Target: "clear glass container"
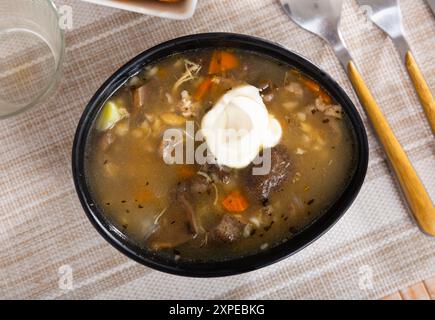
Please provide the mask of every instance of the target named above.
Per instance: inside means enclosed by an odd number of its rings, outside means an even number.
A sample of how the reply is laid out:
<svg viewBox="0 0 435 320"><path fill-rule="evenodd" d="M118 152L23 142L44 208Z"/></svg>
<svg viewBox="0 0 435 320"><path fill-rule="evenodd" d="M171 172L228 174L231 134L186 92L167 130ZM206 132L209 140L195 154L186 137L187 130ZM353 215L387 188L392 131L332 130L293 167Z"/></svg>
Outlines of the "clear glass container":
<svg viewBox="0 0 435 320"><path fill-rule="evenodd" d="M25 110L44 100L56 86L60 78L65 47L64 40L64 33L59 24L59 17L58 12L53 2L49 0L0 0L0 118L5 118Z"/></svg>

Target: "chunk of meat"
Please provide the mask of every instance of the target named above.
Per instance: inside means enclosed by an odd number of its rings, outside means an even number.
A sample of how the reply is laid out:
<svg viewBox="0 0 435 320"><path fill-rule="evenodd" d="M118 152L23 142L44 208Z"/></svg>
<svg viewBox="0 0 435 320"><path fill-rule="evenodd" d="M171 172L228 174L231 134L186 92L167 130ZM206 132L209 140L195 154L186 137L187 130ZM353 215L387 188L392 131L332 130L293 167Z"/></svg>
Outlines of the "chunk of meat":
<svg viewBox="0 0 435 320"><path fill-rule="evenodd" d="M212 232L215 238L223 242L234 242L240 239L243 235L243 231L246 224L243 223L235 217L229 214L225 214L220 222Z"/></svg>
<svg viewBox="0 0 435 320"><path fill-rule="evenodd" d="M270 150L271 159L271 164L269 173L264 175L253 175L254 164L252 164L245 169L245 179L247 191L256 199L263 203L267 202L271 193L280 187L288 178L292 169L292 162L286 147L279 145Z"/></svg>

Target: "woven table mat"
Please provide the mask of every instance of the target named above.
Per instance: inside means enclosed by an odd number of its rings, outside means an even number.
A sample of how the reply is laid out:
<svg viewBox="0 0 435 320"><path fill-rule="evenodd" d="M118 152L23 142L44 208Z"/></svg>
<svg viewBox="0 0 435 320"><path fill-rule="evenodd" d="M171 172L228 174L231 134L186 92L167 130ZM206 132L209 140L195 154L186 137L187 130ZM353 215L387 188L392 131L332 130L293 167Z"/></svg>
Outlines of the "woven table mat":
<svg viewBox="0 0 435 320"><path fill-rule="evenodd" d="M0 123L0 298L119 298L123 299L178 298L205 299L245 298L249 299L380 298L412 284L435 275L435 240L423 235L412 221L378 144L345 74L330 48L319 39L299 28L287 18L276 0L200 0L194 18L184 21L166 20L103 7L75 0L55 2L59 5L70 5L73 10L73 29L66 32L67 43L63 77L59 87L49 100L25 113ZM370 147L370 162L366 180L359 196L347 213L326 235L296 255L261 270L237 276L208 279L192 279L163 274L133 262L106 243L88 221L77 198L72 181L70 160L73 137L82 111L93 94L105 80L123 64L144 50L163 41L187 34L212 31L245 33L278 42L307 57L329 73L344 87L361 112L368 131ZM370 23L352 0L346 0L341 28L350 49L368 84L430 193L435 200L435 144L423 112L405 69L391 41ZM401 0L405 27L415 55L431 87L435 93L435 19L422 0ZM65 269L72 271L72 287L65 288L62 284ZM34 53L29 49L29 60L35 59Z"/></svg>

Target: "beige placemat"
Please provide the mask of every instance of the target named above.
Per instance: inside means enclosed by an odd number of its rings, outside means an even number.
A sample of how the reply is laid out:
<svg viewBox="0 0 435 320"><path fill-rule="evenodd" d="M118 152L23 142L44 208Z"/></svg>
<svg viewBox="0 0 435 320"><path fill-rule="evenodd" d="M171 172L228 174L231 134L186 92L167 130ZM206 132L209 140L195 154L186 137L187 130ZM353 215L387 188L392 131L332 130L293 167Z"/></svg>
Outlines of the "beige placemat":
<svg viewBox="0 0 435 320"><path fill-rule="evenodd" d="M410 218L371 129L367 125L371 149L368 176L359 197L343 219L317 242L291 258L261 270L238 276L214 279L193 279L167 275L132 262L106 243L91 226L81 208L73 187L70 168L71 148L76 125L87 102L103 81L119 67L140 52L162 41L190 33L216 31L247 33L281 43L313 60L337 79L355 102L355 96L343 71L330 49L317 38L295 26L283 13L277 0L201 0L194 18L186 21L170 21L106 8L73 0L55 2L73 7L74 28L66 34L67 45L63 79L57 93L47 102L17 117L0 122L0 298L168 298L247 298L251 299L264 298L292 299L313 298L379 298L412 284L435 275L435 240L421 234ZM421 107L391 41L369 23L352 0L346 0L342 28L345 38L368 83L430 192L435 200L435 145ZM435 93L435 19L422 0L401 0L407 34L416 56Z"/></svg>

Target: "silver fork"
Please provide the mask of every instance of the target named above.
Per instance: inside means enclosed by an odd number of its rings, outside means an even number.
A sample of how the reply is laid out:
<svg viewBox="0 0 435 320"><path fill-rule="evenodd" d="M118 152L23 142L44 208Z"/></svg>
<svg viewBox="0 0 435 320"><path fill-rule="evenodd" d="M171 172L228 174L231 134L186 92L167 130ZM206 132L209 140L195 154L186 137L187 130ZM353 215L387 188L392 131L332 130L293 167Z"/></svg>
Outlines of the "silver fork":
<svg viewBox="0 0 435 320"><path fill-rule="evenodd" d="M347 49L339 28L342 6L342 0L280 0L285 11L296 24L322 38L331 45L350 79L353 86L372 125L397 177L411 211L422 230L431 236L435 236L435 208L429 196L406 154L393 132L370 91L361 76Z"/></svg>
<svg viewBox="0 0 435 320"><path fill-rule="evenodd" d="M368 8L367 13L372 21L391 38L406 66L409 74L422 104L433 133L435 134L435 101L428 85L414 57L404 34L404 30L402 22L402 16L398 1L396 0L356 0L360 5Z"/></svg>

